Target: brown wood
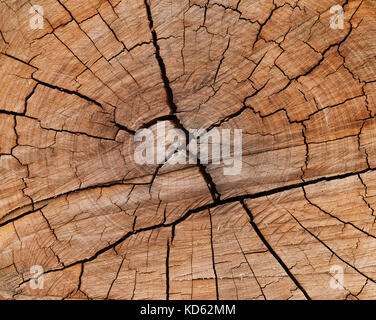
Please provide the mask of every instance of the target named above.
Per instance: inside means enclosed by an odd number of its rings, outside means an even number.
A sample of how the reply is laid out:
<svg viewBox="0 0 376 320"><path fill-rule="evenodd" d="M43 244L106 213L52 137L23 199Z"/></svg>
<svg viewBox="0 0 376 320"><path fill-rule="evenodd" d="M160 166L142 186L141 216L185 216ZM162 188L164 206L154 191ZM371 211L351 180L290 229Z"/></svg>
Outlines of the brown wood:
<svg viewBox="0 0 376 320"><path fill-rule="evenodd" d="M372 0L331 1L301 0L151 0L62 0L16 1L4 0L0 5L0 299L376 299L376 231L375 227L376 189L376 3ZM139 164L134 161L134 133L141 128L149 128L156 134L158 120L164 121L168 128L191 129L242 129L242 169L239 175L224 175L224 164ZM338 3L344 7L344 29L332 29L330 8ZM41 5L44 11L43 29L31 29L31 5ZM43 288L32 289L32 266L43 267ZM333 266L344 270L342 287L333 288Z"/></svg>

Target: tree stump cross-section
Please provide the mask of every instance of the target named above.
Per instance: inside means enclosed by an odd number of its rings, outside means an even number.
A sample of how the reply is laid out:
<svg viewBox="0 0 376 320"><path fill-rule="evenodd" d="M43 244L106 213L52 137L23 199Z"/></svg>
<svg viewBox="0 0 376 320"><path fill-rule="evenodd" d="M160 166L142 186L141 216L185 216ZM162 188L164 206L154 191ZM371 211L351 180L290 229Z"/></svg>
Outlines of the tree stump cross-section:
<svg viewBox="0 0 376 320"><path fill-rule="evenodd" d="M376 299L376 2L372 0L179 0L2 0L0 8L0 299L367 299ZM177 161L184 151L160 153L160 124L168 132L180 132L186 144L194 145L190 132L230 132L229 157L235 156L235 132L241 132L239 172L227 174L228 160L209 152L207 162L200 152L197 161ZM149 133L153 143L151 155L143 165L137 161L139 132ZM164 152L175 141L170 139L163 148Z"/></svg>

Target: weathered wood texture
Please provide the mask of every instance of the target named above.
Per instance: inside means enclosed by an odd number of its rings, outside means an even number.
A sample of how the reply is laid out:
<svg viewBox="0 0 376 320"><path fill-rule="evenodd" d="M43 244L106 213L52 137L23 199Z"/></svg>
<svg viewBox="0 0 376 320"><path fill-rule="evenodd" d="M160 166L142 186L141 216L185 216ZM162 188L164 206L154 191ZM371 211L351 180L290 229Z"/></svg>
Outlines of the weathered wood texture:
<svg viewBox="0 0 376 320"><path fill-rule="evenodd" d="M372 0L150 0L2 0L0 7L0 299L11 299L376 299L376 117L376 2ZM143 126L155 130L157 119L164 120L170 127L243 129L243 157L241 175L223 175L223 164L151 165L139 166L134 159L134 132ZM344 6L344 29L330 29L331 7L337 4ZM31 5L41 5L44 10L44 28L30 28ZM32 289L30 268L36 264L44 268L44 288ZM342 287L333 290L330 271L334 265L344 270Z"/></svg>

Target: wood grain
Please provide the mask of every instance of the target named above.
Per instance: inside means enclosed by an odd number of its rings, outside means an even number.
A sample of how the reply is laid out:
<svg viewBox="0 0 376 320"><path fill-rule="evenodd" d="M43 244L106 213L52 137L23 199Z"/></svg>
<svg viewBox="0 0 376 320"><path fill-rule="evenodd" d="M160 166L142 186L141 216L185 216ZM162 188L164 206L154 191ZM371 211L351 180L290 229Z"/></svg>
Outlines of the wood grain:
<svg viewBox="0 0 376 320"><path fill-rule="evenodd" d="M376 189L376 3L372 0L183 0L179 1L161 0L3 0L0 7L0 299L376 299L375 225ZM173 164L169 162L141 165L135 161L135 133L143 127L157 133L157 121L163 121L169 129L242 129L242 168L239 175L224 175L224 163ZM331 7L338 4L344 7L344 29L330 28ZM31 29L31 5L43 6L43 29ZM43 288L33 289L31 266L43 267ZM341 287L333 288L332 266L344 270Z"/></svg>

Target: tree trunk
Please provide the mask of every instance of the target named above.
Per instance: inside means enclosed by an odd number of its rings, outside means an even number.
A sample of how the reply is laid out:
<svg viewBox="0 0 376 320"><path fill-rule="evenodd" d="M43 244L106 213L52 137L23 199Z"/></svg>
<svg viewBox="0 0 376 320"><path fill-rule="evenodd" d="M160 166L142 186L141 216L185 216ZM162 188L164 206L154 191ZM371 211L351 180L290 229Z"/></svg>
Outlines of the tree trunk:
<svg viewBox="0 0 376 320"><path fill-rule="evenodd" d="M376 155L376 4L374 0L326 1L306 0L131 0L29 0L4 0L0 7L0 299L369 299L376 298ZM221 133L230 132L231 154L226 158L221 148L219 158L210 153L206 162L201 152L197 160L174 163L173 151L162 157L159 148L161 123L169 133L178 128L191 147L196 140L189 137L190 129L205 129ZM138 160L150 149L139 152L139 134L147 132L152 137L154 158L142 165ZM240 171L227 173L236 148L235 131L242 133ZM219 146L212 142L209 152Z"/></svg>

